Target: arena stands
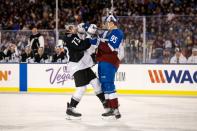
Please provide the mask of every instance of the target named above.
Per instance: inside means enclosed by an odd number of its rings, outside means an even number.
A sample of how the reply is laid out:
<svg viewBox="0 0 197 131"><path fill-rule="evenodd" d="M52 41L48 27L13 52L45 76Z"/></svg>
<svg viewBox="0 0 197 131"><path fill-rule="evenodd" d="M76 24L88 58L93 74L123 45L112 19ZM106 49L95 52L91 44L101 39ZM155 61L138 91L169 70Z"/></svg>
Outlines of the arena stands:
<svg viewBox="0 0 197 131"><path fill-rule="evenodd" d="M175 53L175 48L180 48L181 53L188 59L191 55L193 50L197 45L197 14L196 16L197 8L197 2L194 0L114 0L114 14L119 17L119 25L124 31L126 36L124 41L125 45L125 57L122 63L144 63L143 58L143 53L146 53L146 63L156 63L163 64L170 63L170 60L162 61L163 55L168 51L171 53L167 56L171 58ZM44 35L45 41L46 53L50 56L52 56L55 46L55 31L54 33L55 25L55 0L4 0L0 2L0 50L1 54L11 44L15 44L20 52L24 51L30 34L31 25L36 25L40 31ZM94 23L101 27L102 23L102 19L107 13L111 7L111 0L59 0L59 21L58 25L59 30L64 29L65 24L77 24L81 22L85 22ZM143 19L144 15L146 19L146 52L143 52Z"/></svg>

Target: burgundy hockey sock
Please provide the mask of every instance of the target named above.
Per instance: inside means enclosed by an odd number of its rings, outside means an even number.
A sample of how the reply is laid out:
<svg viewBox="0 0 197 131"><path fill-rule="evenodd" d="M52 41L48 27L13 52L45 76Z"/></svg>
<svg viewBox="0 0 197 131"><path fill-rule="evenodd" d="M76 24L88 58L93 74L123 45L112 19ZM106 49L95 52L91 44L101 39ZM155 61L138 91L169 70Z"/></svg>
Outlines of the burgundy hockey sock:
<svg viewBox="0 0 197 131"><path fill-rule="evenodd" d="M118 98L114 98L116 99L110 99L109 102L110 108L114 109L118 108Z"/></svg>
<svg viewBox="0 0 197 131"><path fill-rule="evenodd" d="M107 106L107 108L111 108L110 100L108 99L106 100Z"/></svg>

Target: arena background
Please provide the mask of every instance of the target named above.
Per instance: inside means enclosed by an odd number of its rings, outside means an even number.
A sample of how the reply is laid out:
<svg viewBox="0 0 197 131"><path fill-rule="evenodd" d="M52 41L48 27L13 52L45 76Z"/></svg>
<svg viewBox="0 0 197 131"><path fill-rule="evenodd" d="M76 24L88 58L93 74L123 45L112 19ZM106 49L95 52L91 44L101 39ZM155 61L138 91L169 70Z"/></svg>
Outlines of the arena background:
<svg viewBox="0 0 197 131"><path fill-rule="evenodd" d="M193 131L197 131L197 98L197 55L196 51L197 47L197 1L193 0L0 0L0 131L96 131ZM77 108L82 115L81 120L66 120L65 114L66 108L66 104L70 99L75 89L74 82L72 77L67 69L67 64L60 62L55 63L51 62L52 56L55 52L55 48L58 36L63 34L65 26L71 24L76 25L82 22L95 24L101 29L104 18L111 12L118 17L118 26L124 31L125 37L123 42L125 56L116 75L115 82L117 89L118 97L120 104L121 119L115 120L105 120L101 119L101 114L105 111L93 93L92 87L88 87L87 91ZM33 61L21 62L21 55L25 50L28 44L28 40L31 34L31 26L37 26L39 31L44 37L45 53L49 56L47 60L37 64ZM170 62L172 57L178 52L183 56L185 61L181 63L177 61L177 63ZM11 57L5 57L4 52L11 48L17 49L18 54ZM97 73L97 66L93 66L93 70Z"/></svg>
<svg viewBox="0 0 197 131"><path fill-rule="evenodd" d="M59 35L63 34L65 25L72 24L76 25L81 22L94 23L101 27L104 19L111 11L118 17L119 27L124 31L125 37L123 42L125 51L125 56L121 63L122 64L116 77L118 93L123 94L179 95L197 95L196 89L197 85L197 78L196 63L187 63L171 64L170 59L175 53L175 48L179 48L184 56L188 59L192 54L192 49L196 47L197 43L197 17L195 13L196 9L196 1L150 1L146 0L138 1L109 1L105 0L97 1L65 1L61 0L57 1L50 0L46 1L30 0L26 2L23 0L17 0L15 1L7 0L0 2L2 9L6 9L10 6L15 6L6 12L0 11L1 16L0 37L0 50L2 52L12 44L16 45L19 53L23 52L28 44L28 40L31 33L30 29L32 25L36 25L43 36L45 41L45 52L49 58L46 63L20 63L20 57L9 60L5 58L1 59L0 74L0 92L18 92L22 91L33 92L54 92L69 93L74 91L74 87L72 79L69 73L66 69L66 64L62 63L52 63L51 58L54 53L56 43ZM87 92L92 92L91 87ZM169 54L165 57L165 51ZM94 67L95 72L98 70Z"/></svg>

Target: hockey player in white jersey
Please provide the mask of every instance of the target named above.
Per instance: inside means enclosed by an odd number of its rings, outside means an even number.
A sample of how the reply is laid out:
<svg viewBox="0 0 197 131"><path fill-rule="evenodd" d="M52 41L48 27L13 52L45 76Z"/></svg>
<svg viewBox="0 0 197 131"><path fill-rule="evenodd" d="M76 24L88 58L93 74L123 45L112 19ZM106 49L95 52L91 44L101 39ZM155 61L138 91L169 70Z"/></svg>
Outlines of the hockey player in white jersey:
<svg viewBox="0 0 197 131"><path fill-rule="evenodd" d="M100 84L95 74L92 70L91 68L94 64L94 63L91 56L90 55L87 51L91 46L91 44L95 44L95 41L90 38L85 38L85 33L84 24L82 23L77 26L76 30L75 27L67 27L68 33L67 32L65 36L63 36L62 40L64 43L65 48L68 52L68 56L67 56L69 59L68 68L70 72L74 77L75 84L77 88L70 101L67 105L66 115L67 113L68 117L68 119L76 118L80 118L81 117L81 113L76 112L75 109L77 106L86 90L86 87L89 83L93 86L95 93L105 107L105 102L104 93L102 92Z"/></svg>

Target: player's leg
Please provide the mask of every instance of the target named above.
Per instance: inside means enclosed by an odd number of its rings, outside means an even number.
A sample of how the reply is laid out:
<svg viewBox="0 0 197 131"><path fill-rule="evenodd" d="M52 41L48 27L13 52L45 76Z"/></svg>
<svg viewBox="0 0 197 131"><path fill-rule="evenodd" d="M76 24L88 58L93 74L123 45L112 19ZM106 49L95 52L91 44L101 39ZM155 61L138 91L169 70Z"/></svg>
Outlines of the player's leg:
<svg viewBox="0 0 197 131"><path fill-rule="evenodd" d="M118 105L119 107L118 98L115 90L115 86L113 82L105 82L107 83L103 83L104 91L107 98L108 96L107 106L108 104L108 109L104 114L103 112L102 116L108 116L115 115L116 118L120 118L121 116L119 112Z"/></svg>
<svg viewBox="0 0 197 131"><path fill-rule="evenodd" d="M108 110L106 110L106 113L103 113L102 116L108 116L115 115L116 118L120 118L121 116L118 109L119 104L118 103L118 99L117 97L114 83L115 79L115 74L117 70L112 64L104 62L100 62L102 63L99 63L99 69L98 67L99 77L99 81L100 79L102 89L105 94L105 98L107 102Z"/></svg>
<svg viewBox="0 0 197 131"><path fill-rule="evenodd" d="M94 78L94 79L90 81L90 83L94 89L94 91L96 95L99 99L103 105L104 108L107 108L107 104L105 98L104 93L101 88L101 85L98 79L99 78Z"/></svg>
<svg viewBox="0 0 197 131"><path fill-rule="evenodd" d="M75 92L71 98L70 103L67 103L67 107L66 114L72 116L76 117L80 117L81 115L81 113L79 113L75 110L80 101L86 90L86 86L80 86L82 87L77 87Z"/></svg>
<svg viewBox="0 0 197 131"><path fill-rule="evenodd" d="M70 101L71 102L67 104L67 109L66 114L72 116L76 117L80 117L81 115L81 114L75 111L75 109L80 101L86 90L86 86L90 81L86 76L85 70L80 70L76 72L75 72L73 76L74 76L75 86L76 84L76 90L72 97Z"/></svg>
<svg viewBox="0 0 197 131"><path fill-rule="evenodd" d="M109 98L110 108L113 112L113 113L118 120L121 116L121 115L118 108L119 106L118 98L116 93L114 89L114 92L109 94Z"/></svg>
<svg viewBox="0 0 197 131"><path fill-rule="evenodd" d="M99 99L105 108L105 104L106 105L104 94L102 91L100 83L96 75L91 68L87 68L86 69L85 68L83 72L84 76L84 79L85 77L87 81L89 81L88 85L89 84L91 84L94 89L94 91L96 95Z"/></svg>
<svg viewBox="0 0 197 131"><path fill-rule="evenodd" d="M102 83L106 82L105 76L106 72L106 68L108 68L102 63L104 62L99 62L98 65L98 69L99 83L101 83L101 89L104 94L105 102L105 109L108 110L109 106L108 107L109 103L108 105L109 101L109 98L108 93L107 95L104 91L106 90L103 88L106 88L102 85L105 85Z"/></svg>

